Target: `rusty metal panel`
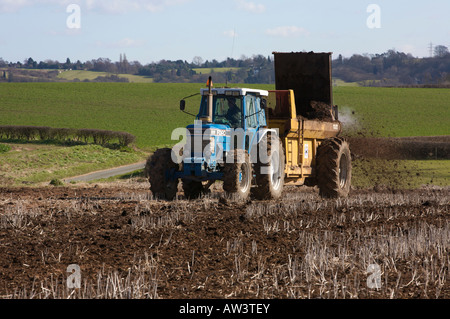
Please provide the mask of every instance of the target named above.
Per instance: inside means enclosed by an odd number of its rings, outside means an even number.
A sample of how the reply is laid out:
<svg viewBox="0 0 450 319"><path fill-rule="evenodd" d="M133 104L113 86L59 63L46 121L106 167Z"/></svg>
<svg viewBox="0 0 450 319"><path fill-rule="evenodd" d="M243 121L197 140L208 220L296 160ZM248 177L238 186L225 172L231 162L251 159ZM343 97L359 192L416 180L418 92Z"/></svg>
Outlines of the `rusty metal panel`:
<svg viewBox="0 0 450 319"><path fill-rule="evenodd" d="M321 102L332 105L331 57L332 53L296 52L287 53L273 52L274 56L276 90L294 90L297 115L307 117L309 113L314 111L311 105L311 101Z"/></svg>

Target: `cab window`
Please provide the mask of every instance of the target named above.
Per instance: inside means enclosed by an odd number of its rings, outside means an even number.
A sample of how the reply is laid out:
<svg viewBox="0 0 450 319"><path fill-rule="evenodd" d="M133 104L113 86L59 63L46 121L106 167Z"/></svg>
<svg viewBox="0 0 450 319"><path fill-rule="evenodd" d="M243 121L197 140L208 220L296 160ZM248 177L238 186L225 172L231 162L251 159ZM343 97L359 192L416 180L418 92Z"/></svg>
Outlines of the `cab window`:
<svg viewBox="0 0 450 319"><path fill-rule="evenodd" d="M246 119L247 127L256 128L258 125L258 115L256 105L256 97L252 95L248 95L245 100L246 102Z"/></svg>
<svg viewBox="0 0 450 319"><path fill-rule="evenodd" d="M223 124L228 125L233 128L243 127L242 122L242 97L238 97L221 95L213 96L213 122L217 124ZM200 113L198 117L206 116L208 111L208 97L203 95L201 104Z"/></svg>

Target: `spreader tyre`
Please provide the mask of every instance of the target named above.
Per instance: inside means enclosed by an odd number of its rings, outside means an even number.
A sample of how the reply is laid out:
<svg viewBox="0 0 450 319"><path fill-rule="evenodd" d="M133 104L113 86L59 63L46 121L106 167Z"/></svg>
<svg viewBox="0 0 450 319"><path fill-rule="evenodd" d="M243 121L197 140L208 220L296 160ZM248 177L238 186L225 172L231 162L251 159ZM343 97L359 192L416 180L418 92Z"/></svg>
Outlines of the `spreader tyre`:
<svg viewBox="0 0 450 319"><path fill-rule="evenodd" d="M347 197L350 191L351 179L351 172L352 168L351 163L351 155L348 142L342 138L331 138L322 142L318 148L316 161L317 173L317 183L320 196L327 198Z"/></svg>

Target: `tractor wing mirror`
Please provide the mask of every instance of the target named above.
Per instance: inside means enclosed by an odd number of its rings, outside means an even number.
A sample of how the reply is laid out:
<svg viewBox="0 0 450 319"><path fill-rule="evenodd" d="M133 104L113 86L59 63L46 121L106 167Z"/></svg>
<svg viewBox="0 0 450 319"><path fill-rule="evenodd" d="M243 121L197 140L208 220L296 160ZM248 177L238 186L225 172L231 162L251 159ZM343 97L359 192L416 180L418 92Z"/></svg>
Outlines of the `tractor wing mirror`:
<svg viewBox="0 0 450 319"><path fill-rule="evenodd" d="M185 100L181 100L180 103L180 110L183 111L185 110Z"/></svg>

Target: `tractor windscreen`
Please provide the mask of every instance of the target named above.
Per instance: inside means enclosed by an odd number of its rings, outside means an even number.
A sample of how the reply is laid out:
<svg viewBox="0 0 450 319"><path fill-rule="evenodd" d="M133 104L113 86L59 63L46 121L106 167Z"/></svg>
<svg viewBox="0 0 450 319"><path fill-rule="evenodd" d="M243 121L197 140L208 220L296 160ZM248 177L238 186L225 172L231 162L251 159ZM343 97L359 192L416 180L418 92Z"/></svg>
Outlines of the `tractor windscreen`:
<svg viewBox="0 0 450 319"><path fill-rule="evenodd" d="M233 128L243 128L242 98L241 96L214 95L213 100L213 115L212 122L218 124L223 124L228 125ZM203 95L201 103L200 112L198 118L206 117L208 112L208 95Z"/></svg>

